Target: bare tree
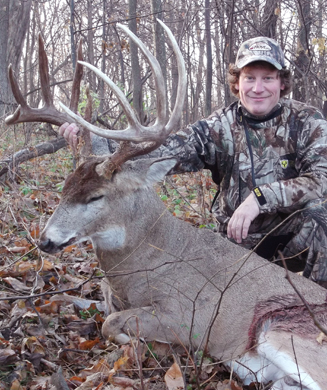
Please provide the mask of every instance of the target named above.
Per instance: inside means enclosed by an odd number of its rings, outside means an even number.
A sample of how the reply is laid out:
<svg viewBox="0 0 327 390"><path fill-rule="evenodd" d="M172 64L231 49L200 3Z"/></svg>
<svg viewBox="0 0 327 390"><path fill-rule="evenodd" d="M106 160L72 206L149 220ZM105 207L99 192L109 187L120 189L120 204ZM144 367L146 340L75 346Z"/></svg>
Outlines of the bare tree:
<svg viewBox="0 0 327 390"><path fill-rule="evenodd" d="M154 106L155 96L152 78L148 78L148 69L139 67L137 57L132 54L134 48L123 33L117 34L116 22L127 24L150 48L155 49L165 74L168 99L170 110L175 104L174 88L176 81L176 65L169 46L164 46L160 30L153 21L153 17L165 19L179 42L186 63L188 77L187 94L181 122L176 126L176 130L209 114L213 108L230 104L235 98L230 92L226 77L229 63L234 63L237 50L242 41L256 36L263 35L276 38L284 49L289 66L295 74L294 98L317 106L327 112L327 78L325 68L327 57L326 45L327 35L323 27L326 22L326 3L322 0L286 0L282 2L275 0L254 1L244 0L178 0L152 0L150 4L144 0L86 0L72 1L0 0L1 10L1 37L0 54L7 60L0 63L0 103L11 103L7 82L7 67L9 60L18 74L23 93L31 106L36 107L42 105L42 97L39 92L39 81L36 70L36 47L37 35L41 33L49 50L50 83L56 99L68 100L73 66L70 29L73 25L74 43L78 42L80 37L84 38L87 61L99 67L133 99L133 108L143 123L145 119L145 109L148 117L145 122L153 120L155 113ZM105 92L102 84L92 72L86 72L85 81L90 83L95 108L99 115L92 117L107 127L123 128L127 122L110 90ZM24 33L28 38L22 51ZM1 109L3 114L6 105L2 104ZM154 29L156 40L152 39ZM81 106L86 100L84 94Z"/></svg>
<svg viewBox="0 0 327 390"><path fill-rule="evenodd" d="M139 119L142 124L144 121L144 117L142 99L142 88L141 73L139 61L138 56L138 49L136 44L130 39L129 41L130 49L131 64L133 89L133 103L134 109ZM137 36L137 0L129 0L129 29Z"/></svg>
<svg viewBox="0 0 327 390"><path fill-rule="evenodd" d="M16 70L20 62L23 44L28 27L30 18L31 0L0 0L0 59L0 115L2 116L12 108L13 101L13 97L8 83L7 72L8 65L11 63Z"/></svg>
<svg viewBox="0 0 327 390"><path fill-rule="evenodd" d="M157 19L163 20L162 0L152 0L151 3L152 7L152 11L154 19L154 32L155 54L160 65L162 70L165 84L166 92L167 95L167 76L166 57L165 36L164 31L160 24L156 22L156 18ZM169 108L167 105L167 115Z"/></svg>
<svg viewBox="0 0 327 390"><path fill-rule="evenodd" d="M260 30L262 31L262 35L265 36L276 39L278 15L277 12L278 5L278 1L276 0L267 0L265 6L264 5L262 24L261 22Z"/></svg>
<svg viewBox="0 0 327 390"><path fill-rule="evenodd" d="M310 37L311 21L311 8L309 0L298 0L298 11L299 17L300 29L298 37L296 58L294 62L295 66L294 75L294 89L293 93L295 99L304 102L308 101L308 95L309 91L308 84L308 75L311 62L310 58L311 56L309 44Z"/></svg>
<svg viewBox="0 0 327 390"><path fill-rule="evenodd" d="M205 100L205 114L206 116L210 115L212 108L211 100L212 96L212 55L211 38L211 34L210 25L211 27L210 18L210 0L205 0L205 20L206 42L206 52L207 56L206 73L206 88L205 95L206 93Z"/></svg>

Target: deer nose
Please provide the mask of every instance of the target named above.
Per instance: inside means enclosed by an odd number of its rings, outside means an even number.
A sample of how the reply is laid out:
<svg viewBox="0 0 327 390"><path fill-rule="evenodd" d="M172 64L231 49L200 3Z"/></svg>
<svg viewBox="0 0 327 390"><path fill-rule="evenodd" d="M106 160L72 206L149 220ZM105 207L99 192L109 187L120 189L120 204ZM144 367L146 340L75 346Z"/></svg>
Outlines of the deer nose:
<svg viewBox="0 0 327 390"><path fill-rule="evenodd" d="M47 253L53 253L57 251L58 251L58 249L56 245L49 239L45 239L47 240L40 241L38 245L39 248L43 251Z"/></svg>

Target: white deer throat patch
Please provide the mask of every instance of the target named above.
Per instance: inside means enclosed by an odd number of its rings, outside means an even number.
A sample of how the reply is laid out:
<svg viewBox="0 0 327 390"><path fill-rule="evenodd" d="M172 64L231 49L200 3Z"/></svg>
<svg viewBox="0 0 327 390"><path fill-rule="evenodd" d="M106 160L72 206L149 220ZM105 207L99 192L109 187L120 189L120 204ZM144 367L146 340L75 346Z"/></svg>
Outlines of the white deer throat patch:
<svg viewBox="0 0 327 390"><path fill-rule="evenodd" d="M91 240L94 242L95 246L104 250L114 250L122 248L124 246L126 238L126 231L124 227L120 226L112 226L104 231L98 232L91 236Z"/></svg>

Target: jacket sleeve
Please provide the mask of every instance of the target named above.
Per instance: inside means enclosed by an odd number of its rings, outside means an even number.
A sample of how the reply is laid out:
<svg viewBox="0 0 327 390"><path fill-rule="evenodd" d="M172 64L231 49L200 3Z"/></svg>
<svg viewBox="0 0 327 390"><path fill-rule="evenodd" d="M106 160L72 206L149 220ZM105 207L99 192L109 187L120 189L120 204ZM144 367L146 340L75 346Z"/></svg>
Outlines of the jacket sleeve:
<svg viewBox="0 0 327 390"><path fill-rule="evenodd" d="M211 135L211 131L206 120L201 120L179 131L175 134L169 136L163 145L162 145L156 150L150 153L148 157L154 157L173 156L177 157L178 161L176 165L169 173L170 174L190 172L195 172L205 168L213 170L216 165L216 147Z"/></svg>
<svg viewBox="0 0 327 390"><path fill-rule="evenodd" d="M190 172L195 172L205 168L211 169L215 164L216 155L215 150L215 144L212 138L209 126L206 120L201 120L169 136L166 140L160 147L149 153L145 156L143 155L136 157L136 159L149 158L157 158L170 156L175 157L179 160L176 165L168 174L172 174ZM106 139L102 137L92 134L92 146L94 155L101 155L112 154L117 148L119 144L115 141Z"/></svg>
<svg viewBox="0 0 327 390"><path fill-rule="evenodd" d="M316 115L307 117L303 123L303 127L297 138L297 154L295 166L298 173L298 177L293 178L260 185L260 189L267 203L259 205L260 213L275 213L276 211L288 213L295 211L305 206L308 201L319 198L326 198L327 194L327 123L320 113L316 113Z"/></svg>

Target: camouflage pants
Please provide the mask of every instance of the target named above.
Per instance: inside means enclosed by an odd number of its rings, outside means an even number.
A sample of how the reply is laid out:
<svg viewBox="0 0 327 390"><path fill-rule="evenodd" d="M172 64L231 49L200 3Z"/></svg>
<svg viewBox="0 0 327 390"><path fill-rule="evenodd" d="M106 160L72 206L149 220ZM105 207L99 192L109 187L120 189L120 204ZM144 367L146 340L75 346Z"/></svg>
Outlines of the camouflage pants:
<svg viewBox="0 0 327 390"><path fill-rule="evenodd" d="M241 245L249 249L253 249L265 237L262 243L257 247L256 252L261 256L274 261L281 265L280 257L277 251L280 251L285 259L290 270L297 271L303 270L303 276L308 278L327 288L327 200L323 201L319 199L307 204L305 208L288 216L269 233L251 232L247 238Z"/></svg>

